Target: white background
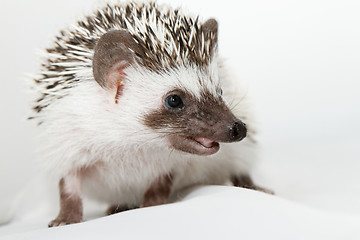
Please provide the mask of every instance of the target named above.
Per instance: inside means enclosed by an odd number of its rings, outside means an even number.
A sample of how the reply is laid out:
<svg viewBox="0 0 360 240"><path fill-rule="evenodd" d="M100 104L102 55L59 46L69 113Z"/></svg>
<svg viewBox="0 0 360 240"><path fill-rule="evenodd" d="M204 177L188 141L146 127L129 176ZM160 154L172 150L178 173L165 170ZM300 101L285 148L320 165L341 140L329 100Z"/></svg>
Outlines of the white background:
<svg viewBox="0 0 360 240"><path fill-rule="evenodd" d="M237 76L247 83L249 94L253 100L258 118L260 129L258 139L262 147L262 162L254 173L258 182L275 190L278 196L323 209L360 215L360 125L360 1L354 0L313 0L291 1L279 0L204 1L184 0L182 1L168 1L174 6L182 5L194 13L198 13L205 18L214 17L218 20L220 33L219 37L221 54L236 71ZM0 209L8 208L20 188L39 171L34 164L36 157L34 139L37 128L25 120L29 109L29 96L26 92L26 74L35 73L39 67L39 58L36 51L47 46L60 28L66 26L86 12L94 8L99 1L81 0L21 0L0 0L0 7L0 146Z"/></svg>

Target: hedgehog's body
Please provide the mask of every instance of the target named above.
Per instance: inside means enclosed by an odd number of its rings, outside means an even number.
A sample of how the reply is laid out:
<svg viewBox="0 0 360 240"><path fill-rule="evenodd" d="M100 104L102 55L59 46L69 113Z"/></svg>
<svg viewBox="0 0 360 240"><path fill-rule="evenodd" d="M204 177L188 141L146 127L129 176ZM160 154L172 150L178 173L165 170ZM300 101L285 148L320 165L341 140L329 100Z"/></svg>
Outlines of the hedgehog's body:
<svg viewBox="0 0 360 240"><path fill-rule="evenodd" d="M227 73L217 57L217 25L215 19L202 23L196 18L186 16L178 10L164 9L153 3L139 5L135 4L108 6L77 24L72 30L62 31L53 48L47 50L49 58L43 66L42 75L35 81L41 95L35 103L33 118L37 119L45 134L45 162L60 179L61 210L57 219L52 222L50 226L81 221L81 192L110 204L130 207L155 205L165 202L170 193L188 185L199 184L223 184L232 180L237 185L252 185L248 175L254 153L253 148L251 121L241 99L243 94L227 100L235 102L239 111L233 114L224 100L234 87L228 80ZM220 151L218 142L236 142L245 137L246 130L239 118L246 119L248 137L240 143L222 144ZM224 86L225 96L221 96L221 86Z"/></svg>

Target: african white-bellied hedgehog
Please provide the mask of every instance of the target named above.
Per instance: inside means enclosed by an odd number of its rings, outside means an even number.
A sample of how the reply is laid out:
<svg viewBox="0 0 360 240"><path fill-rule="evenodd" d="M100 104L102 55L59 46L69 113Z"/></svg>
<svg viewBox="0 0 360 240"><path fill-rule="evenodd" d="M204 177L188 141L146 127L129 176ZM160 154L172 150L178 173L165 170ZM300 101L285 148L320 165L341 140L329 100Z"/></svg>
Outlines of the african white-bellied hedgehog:
<svg viewBox="0 0 360 240"><path fill-rule="evenodd" d="M151 3L121 3L107 6L80 21L68 30L61 31L51 48L47 48L47 59L43 64L40 76L34 80L39 97L34 103L32 119L36 120L44 133L44 162L60 180L60 214L48 226L54 226L82 221L82 194L109 203L109 214L134 207L158 205L166 202L170 194L184 187L196 184L225 184L231 181L234 185L257 189L248 174L254 160L254 146L252 121L248 112L244 92L234 92L235 86L218 55L218 23L213 19L203 22L197 17L186 15L181 11ZM236 109L231 109L230 103L236 103Z"/></svg>

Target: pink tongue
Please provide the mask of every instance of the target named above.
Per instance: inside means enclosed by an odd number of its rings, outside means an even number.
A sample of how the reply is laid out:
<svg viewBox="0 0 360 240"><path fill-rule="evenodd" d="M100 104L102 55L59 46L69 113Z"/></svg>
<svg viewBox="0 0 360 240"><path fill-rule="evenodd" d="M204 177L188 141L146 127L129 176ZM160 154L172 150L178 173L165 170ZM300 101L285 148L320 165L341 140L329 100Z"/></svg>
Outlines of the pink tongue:
<svg viewBox="0 0 360 240"><path fill-rule="evenodd" d="M207 148L210 148L216 145L218 143L208 138L202 137L196 137L193 139L202 145Z"/></svg>

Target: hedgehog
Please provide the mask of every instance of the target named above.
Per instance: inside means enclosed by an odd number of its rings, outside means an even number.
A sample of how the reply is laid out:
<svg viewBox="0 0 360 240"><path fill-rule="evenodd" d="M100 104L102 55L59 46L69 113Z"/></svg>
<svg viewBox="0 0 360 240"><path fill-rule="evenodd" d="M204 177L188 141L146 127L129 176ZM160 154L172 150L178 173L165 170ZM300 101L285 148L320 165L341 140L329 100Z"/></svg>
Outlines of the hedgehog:
<svg viewBox="0 0 360 240"><path fill-rule="evenodd" d="M218 23L214 18L203 22L199 16L153 2L143 3L128 2L109 4L95 11L67 29L61 31L50 48L46 49L46 57L39 75L34 80L37 97L33 104L31 119L37 122L42 132L43 164L59 180L60 204L59 215L49 223L49 227L75 223L83 221L83 196L109 204L109 214L133 208L153 206L166 203L171 195L184 188L195 185L214 184L224 185L230 183L235 186L264 190L253 183L250 174L256 155L255 129L243 89L234 93L235 85L223 61L218 54Z"/></svg>

